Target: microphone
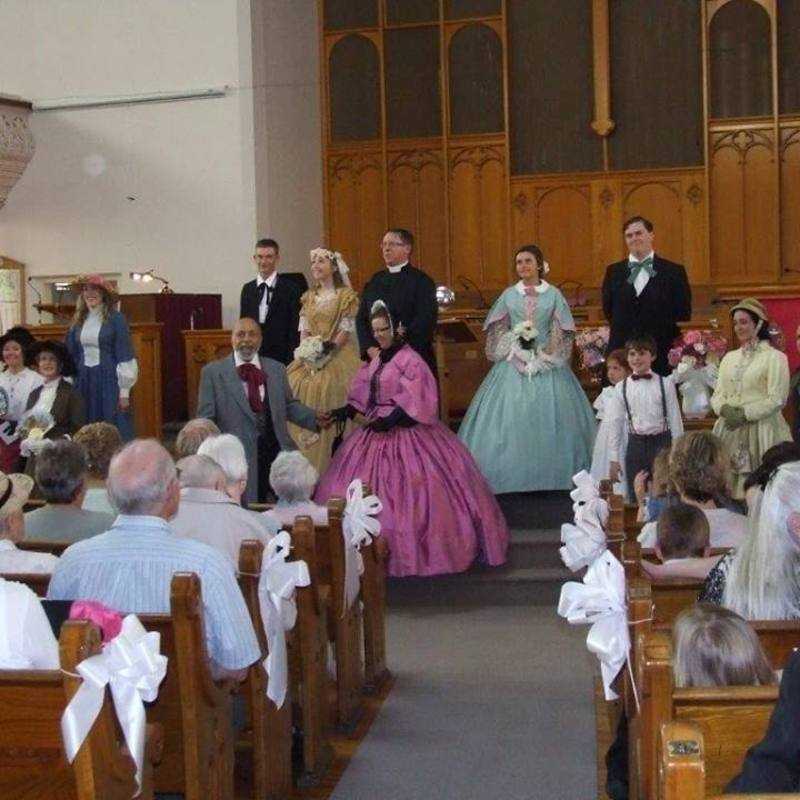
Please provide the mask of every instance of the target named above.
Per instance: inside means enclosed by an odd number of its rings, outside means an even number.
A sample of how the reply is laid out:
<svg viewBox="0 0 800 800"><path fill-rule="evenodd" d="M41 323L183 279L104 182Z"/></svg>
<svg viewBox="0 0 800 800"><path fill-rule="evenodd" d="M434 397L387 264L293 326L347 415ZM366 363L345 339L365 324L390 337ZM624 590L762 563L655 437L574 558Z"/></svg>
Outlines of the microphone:
<svg viewBox="0 0 800 800"><path fill-rule="evenodd" d="M29 276L26 281L30 287L35 293L38 299L38 303L34 304L39 316L39 322L41 325L41 317L42 295L33 283L33 279L32 276Z"/></svg>
<svg viewBox="0 0 800 800"><path fill-rule="evenodd" d="M488 304L481 290L474 281L463 275L457 275L456 278L460 283L462 287L468 290L473 289L478 295L481 303L480 308L483 309L488 308Z"/></svg>

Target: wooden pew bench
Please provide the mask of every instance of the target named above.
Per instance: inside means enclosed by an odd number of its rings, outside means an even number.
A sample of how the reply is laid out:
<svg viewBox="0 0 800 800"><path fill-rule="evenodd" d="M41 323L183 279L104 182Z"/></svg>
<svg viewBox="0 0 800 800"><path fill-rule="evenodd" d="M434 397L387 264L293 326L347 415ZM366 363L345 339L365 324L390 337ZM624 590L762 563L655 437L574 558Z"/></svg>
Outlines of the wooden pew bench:
<svg viewBox="0 0 800 800"><path fill-rule="evenodd" d="M0 670L0 796L6 800L18 799L99 800L129 800L136 793L135 766L124 745L107 689L100 713L71 765L67 762L62 741L61 718L66 707L83 681L76 675L76 666L85 659L100 652L100 634L96 627L86 621L69 621L62 626L59 644L62 671L36 670ZM141 798L149 800L153 797L153 764L160 756L160 730L148 724Z"/></svg>

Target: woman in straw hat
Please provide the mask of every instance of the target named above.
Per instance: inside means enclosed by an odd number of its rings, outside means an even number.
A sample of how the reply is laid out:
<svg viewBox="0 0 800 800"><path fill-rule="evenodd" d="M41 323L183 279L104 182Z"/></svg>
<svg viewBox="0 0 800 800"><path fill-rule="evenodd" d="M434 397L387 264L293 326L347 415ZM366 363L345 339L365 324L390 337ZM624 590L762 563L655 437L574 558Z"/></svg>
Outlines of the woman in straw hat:
<svg viewBox="0 0 800 800"><path fill-rule="evenodd" d="M734 476L733 491L736 497L744 497L744 480L760 464L763 454L776 443L792 440L790 430L782 414L788 396L790 375L786 356L770 344L768 317L763 305L755 298L745 298L731 308L734 333L740 345L738 349L728 352L720 364L718 381L710 403L718 418L713 430L726 444L730 452Z"/></svg>
<svg viewBox="0 0 800 800"><path fill-rule="evenodd" d="M124 442L134 437L132 416L130 412L130 391L138 378L138 368L126 319L116 308L117 295L101 275L96 275L78 277L75 283L80 290L72 325L67 334L66 345L77 367L77 387L84 399L87 422L105 421L115 425L119 430Z"/></svg>

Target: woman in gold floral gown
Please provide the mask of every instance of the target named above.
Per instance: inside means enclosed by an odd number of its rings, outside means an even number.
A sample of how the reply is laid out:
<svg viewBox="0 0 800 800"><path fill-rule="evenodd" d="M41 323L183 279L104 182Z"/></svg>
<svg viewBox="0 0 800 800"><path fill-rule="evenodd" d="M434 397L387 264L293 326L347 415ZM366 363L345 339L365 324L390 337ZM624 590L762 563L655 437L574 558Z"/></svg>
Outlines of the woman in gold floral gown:
<svg viewBox="0 0 800 800"><path fill-rule="evenodd" d="M345 404L350 383L361 365L355 331L355 320L359 299L348 283L347 266L339 253L317 247L310 254L313 286L301 297L300 326L301 342L287 371L288 380L295 397L311 408L326 409L337 408ZM290 433L303 453L321 474L330 462L332 444L336 434L335 426L314 434L289 424Z"/></svg>

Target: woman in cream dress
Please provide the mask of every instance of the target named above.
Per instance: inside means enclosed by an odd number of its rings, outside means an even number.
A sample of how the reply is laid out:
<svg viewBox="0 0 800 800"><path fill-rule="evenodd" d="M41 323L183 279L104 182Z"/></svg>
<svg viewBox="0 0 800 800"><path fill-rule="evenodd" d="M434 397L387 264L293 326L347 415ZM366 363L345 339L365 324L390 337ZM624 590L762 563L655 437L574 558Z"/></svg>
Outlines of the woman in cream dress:
<svg viewBox="0 0 800 800"><path fill-rule="evenodd" d="M337 408L345 404L350 383L361 365L355 333L355 321L359 300L358 295L351 289L347 275L347 266L339 253L322 248L316 248L310 252L313 287L304 293L301 299L300 323L301 344L287 370L288 381L295 397L310 407L321 409ZM324 472L330 460L333 441L336 435L335 426L314 434L289 423L290 434L302 452L320 474ZM305 340L316 336L323 342L324 354L317 362L301 357Z"/></svg>
<svg viewBox="0 0 800 800"><path fill-rule="evenodd" d="M760 464L763 454L774 444L791 440L791 432L781 412L788 398L790 375L786 355L771 346L769 339L767 314L762 304L754 298L745 298L731 309L734 332L740 344L739 348L727 353L720 364L718 381L711 401L712 408L719 417L712 431L726 443L730 453L734 475L733 493L738 499L744 496L743 484L748 475Z"/></svg>

